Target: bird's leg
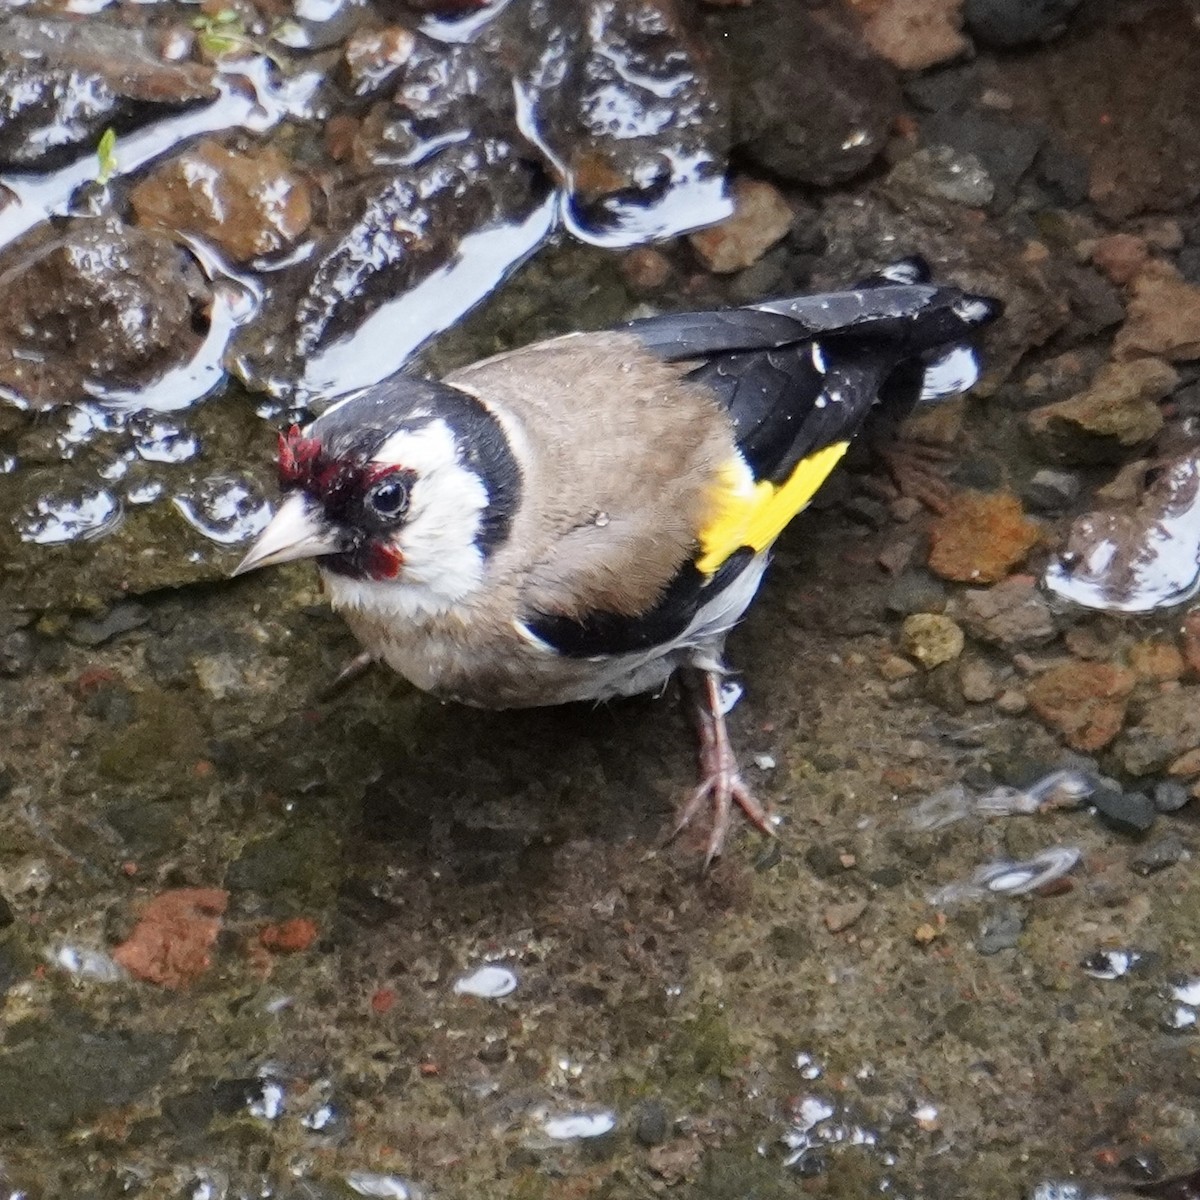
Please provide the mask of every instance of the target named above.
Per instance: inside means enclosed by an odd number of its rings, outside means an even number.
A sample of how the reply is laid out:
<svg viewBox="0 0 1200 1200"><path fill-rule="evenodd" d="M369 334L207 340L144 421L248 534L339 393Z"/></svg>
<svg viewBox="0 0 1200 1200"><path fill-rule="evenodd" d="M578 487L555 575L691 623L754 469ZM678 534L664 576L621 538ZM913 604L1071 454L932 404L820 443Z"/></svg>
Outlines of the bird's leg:
<svg viewBox="0 0 1200 1200"><path fill-rule="evenodd" d="M322 688L318 695L318 699L325 700L336 694L363 676L371 667L376 659L369 651L362 651L347 663L338 673L332 681Z"/></svg>
<svg viewBox="0 0 1200 1200"><path fill-rule="evenodd" d="M705 868L721 854L728 832L735 802L754 826L765 833L775 836L769 814L742 779L729 737L720 694L721 674L717 670L696 670L685 673L685 686L692 695L699 742L700 783L680 809L672 836L676 836L689 825L706 803L710 804L713 816L705 857Z"/></svg>

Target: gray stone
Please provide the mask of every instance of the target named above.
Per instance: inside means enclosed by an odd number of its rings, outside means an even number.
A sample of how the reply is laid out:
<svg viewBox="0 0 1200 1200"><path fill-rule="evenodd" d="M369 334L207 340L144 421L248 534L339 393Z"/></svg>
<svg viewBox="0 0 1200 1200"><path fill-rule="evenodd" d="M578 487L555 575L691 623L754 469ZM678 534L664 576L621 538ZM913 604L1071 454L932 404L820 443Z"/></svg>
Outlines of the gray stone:
<svg viewBox="0 0 1200 1200"><path fill-rule="evenodd" d="M981 925L979 934L975 943L977 951L982 955L989 956L1017 945L1024 923L1020 910L1013 906L1008 906L985 917Z"/></svg>
<svg viewBox="0 0 1200 1200"><path fill-rule="evenodd" d="M644 1146L656 1146L665 1142L670 1134L670 1117L665 1107L660 1101L650 1100L643 1103L637 1111L635 1134L637 1141Z"/></svg>
<svg viewBox="0 0 1200 1200"><path fill-rule="evenodd" d="M1057 632L1054 616L1045 598L1033 583L1027 580L1012 579L1001 582L990 588L968 590L958 598L954 613L968 631L981 639L1009 649L1040 646L1052 640Z"/></svg>
<svg viewBox="0 0 1200 1200"><path fill-rule="evenodd" d="M1131 834L1141 834L1149 830L1157 817L1155 806L1147 795L1141 792L1127 793L1107 783L1102 783L1090 797L1090 801L1105 824L1122 833Z"/></svg>
<svg viewBox="0 0 1200 1200"><path fill-rule="evenodd" d="M1021 491L1026 507L1034 511L1052 513L1061 511L1074 503L1081 491L1080 478L1073 472L1051 468L1044 468L1036 472Z"/></svg>
<svg viewBox="0 0 1200 1200"><path fill-rule="evenodd" d="M1081 0L965 0L964 17L968 30L982 44L994 47L1009 48L1047 40L1061 32Z"/></svg>
<svg viewBox="0 0 1200 1200"><path fill-rule="evenodd" d="M1176 834L1169 834L1141 848L1131 859L1130 867L1137 875L1148 876L1178 863L1185 853L1185 846Z"/></svg>
<svg viewBox="0 0 1200 1200"><path fill-rule="evenodd" d="M709 19L713 52L725 58L725 69L731 80L734 144L747 159L769 172L791 182L827 187L849 180L869 167L883 148L900 107L901 95L895 70L869 50L852 24L831 18L832 7L817 13L787 0L758 0L751 8L723 8Z"/></svg>
<svg viewBox="0 0 1200 1200"><path fill-rule="evenodd" d="M1177 780L1161 780L1155 787L1153 793L1153 800L1157 810L1164 813L1177 811L1187 805L1192 798L1190 791L1186 786Z"/></svg>
<svg viewBox="0 0 1200 1200"><path fill-rule="evenodd" d="M885 603L888 611L901 615L909 615L921 612L940 613L946 608L947 590L944 584L923 571L905 571L894 580L888 590Z"/></svg>

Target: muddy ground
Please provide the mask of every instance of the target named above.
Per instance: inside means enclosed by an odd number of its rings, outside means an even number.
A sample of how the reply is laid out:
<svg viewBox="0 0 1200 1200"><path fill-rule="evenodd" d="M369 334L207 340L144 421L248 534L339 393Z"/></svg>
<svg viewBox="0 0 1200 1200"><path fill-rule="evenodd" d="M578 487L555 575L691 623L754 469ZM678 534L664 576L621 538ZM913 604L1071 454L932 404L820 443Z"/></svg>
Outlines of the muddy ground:
<svg viewBox="0 0 1200 1200"><path fill-rule="evenodd" d="M1012 1200L1196 1193L1152 1184L1200 1168L1200 878L1196 873L1200 714L1196 433L1200 419L1200 29L1185 3L800 3L591 5L588 26L562 5L455 5L456 18L382 0L297 7L30 4L1 17L0 73L12 102L0 115L0 280L0 991L0 1197L388 1197L726 1200L882 1196ZM326 686L357 650L304 565L226 579L273 498L273 430L325 402L329 373L447 367L546 334L658 311L833 286L914 251L944 277L1007 301L975 396L920 413L910 431L938 449L944 512L928 509L865 447L783 537L761 598L728 647L746 692L730 719L749 777L781 818L776 843L741 828L713 872L700 877L697 839L663 843L673 807L693 781L692 735L676 693L601 707L490 714L439 705L381 669L331 697ZM1061 768L1087 776L1089 800L996 817L975 802L1001 785L1021 790ZM1073 851L1039 888L971 879L981 866L1058 849ZM675 98L665 118L649 100L616 135L595 102L617 78ZM457 308L469 308L510 267L506 282L470 313L430 307L420 281L450 270ZM511 107L513 78L533 95L537 137ZM488 268L461 248L500 231ZM230 81L230 71L260 80L257 109ZM713 234L679 235L736 207ZM409 332L379 339L378 312Z"/></svg>

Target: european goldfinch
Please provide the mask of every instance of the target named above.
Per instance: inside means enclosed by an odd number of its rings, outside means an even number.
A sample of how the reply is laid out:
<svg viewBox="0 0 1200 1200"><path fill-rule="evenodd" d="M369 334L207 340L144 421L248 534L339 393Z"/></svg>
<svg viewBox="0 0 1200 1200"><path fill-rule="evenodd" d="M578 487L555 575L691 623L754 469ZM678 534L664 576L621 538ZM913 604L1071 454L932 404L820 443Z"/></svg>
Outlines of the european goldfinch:
<svg viewBox="0 0 1200 1200"><path fill-rule="evenodd" d="M434 381L402 373L337 401L307 427L280 435L279 470L286 498L236 572L303 558L315 559L330 599L369 654L434 696L489 708L540 706L659 691L677 669L693 684L700 735L700 784L680 808L677 831L711 805L707 861L721 853L735 803L760 830L772 831L768 815L740 776L721 705L724 642L759 588L773 542L833 470L874 405L905 406L962 392L979 377L972 336L1001 312L997 301L932 284L925 263L912 258L844 290L729 309L654 316L598 333L564 335L481 361Z"/></svg>

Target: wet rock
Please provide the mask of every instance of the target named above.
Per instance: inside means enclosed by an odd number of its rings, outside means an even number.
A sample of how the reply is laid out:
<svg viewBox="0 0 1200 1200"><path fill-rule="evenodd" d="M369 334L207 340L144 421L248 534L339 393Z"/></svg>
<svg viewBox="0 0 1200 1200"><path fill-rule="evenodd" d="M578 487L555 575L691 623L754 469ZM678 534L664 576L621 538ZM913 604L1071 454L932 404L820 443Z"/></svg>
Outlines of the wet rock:
<svg viewBox="0 0 1200 1200"><path fill-rule="evenodd" d="M172 989L179 989L190 985L206 972L211 964L211 953L221 927L221 919L228 901L228 892L213 888L181 888L159 894L149 904L130 937L113 951L113 958L130 973L142 980Z"/></svg>
<svg viewBox="0 0 1200 1200"><path fill-rule="evenodd" d="M875 52L901 70L919 71L957 57L970 49L970 43L962 32L962 0L872 0L857 6L863 25L864 38Z"/></svg>
<svg viewBox="0 0 1200 1200"><path fill-rule="evenodd" d="M990 583L1000 580L1021 562L1041 537L1040 526L1026 517L1017 497L1008 493L983 493L965 492L958 495L950 511L937 519L931 529L930 569L942 578L958 582Z"/></svg>
<svg viewBox="0 0 1200 1200"><path fill-rule="evenodd" d="M1028 702L1039 717L1063 736L1069 746L1085 752L1092 752L1106 746L1116 738L1124 722L1128 699L1136 681L1133 673L1125 668L1105 663L1071 662L1050 669L1033 681L1027 692Z"/></svg>
<svg viewBox="0 0 1200 1200"><path fill-rule="evenodd" d="M1179 384L1178 374L1160 359L1148 358L1107 364L1095 376L1087 390L1074 397L1037 409L1026 418L1026 425L1040 453L1059 462L1081 464L1121 462L1151 441L1164 425L1159 403Z"/></svg>
<svg viewBox="0 0 1200 1200"><path fill-rule="evenodd" d="M1178 863L1186 852L1182 840L1175 834L1169 834L1146 845L1137 851L1130 861L1130 869L1140 876L1149 876Z"/></svg>
<svg viewBox="0 0 1200 1200"><path fill-rule="evenodd" d="M399 369L414 349L493 287L502 273L532 251L550 227L546 179L517 129L511 76L476 45L443 46L421 37L404 69L402 83L389 101L372 106L355 137L351 178L336 190L328 217L330 229L305 261L273 277L257 320L239 331L232 348L233 366L251 387L276 392L297 388L302 395L326 395L375 381ZM402 335L360 342L351 337L388 302L395 302L436 272L444 270L443 295L435 304L409 307ZM476 251L468 239L478 236Z"/></svg>
<svg viewBox="0 0 1200 1200"><path fill-rule="evenodd" d="M1019 121L1005 114L971 108L962 110L945 110L930 117L922 127L923 140L929 146L942 145L952 147L960 153L972 155L982 166L994 189L989 206L992 212L1004 212L1012 205L1021 182L1030 171L1045 140L1044 128Z"/></svg>
<svg viewBox="0 0 1200 1200"><path fill-rule="evenodd" d="M1186 786L1176 780L1163 780L1156 784L1153 791L1153 800L1156 810L1165 813L1177 811L1189 803L1191 796L1190 792Z"/></svg>
<svg viewBox="0 0 1200 1200"><path fill-rule="evenodd" d="M798 6L785 0L757 0L748 9L724 10L710 18L711 40L730 77L735 145L754 164L789 181L826 187L851 179L866 169L883 149L901 100L893 67L869 51L839 5Z"/></svg>
<svg viewBox="0 0 1200 1200"><path fill-rule="evenodd" d="M1071 320L1063 338L1069 343L1086 343L1097 334L1118 325L1127 315L1120 293L1099 272L1091 268L1067 264L1059 266L1059 274L1071 308Z"/></svg>
<svg viewBox="0 0 1200 1200"><path fill-rule="evenodd" d="M1143 12L1137 22L1138 55L1129 55L1129 33L1119 22L1104 26L1066 51L1061 84L1074 77L1073 94L1079 102L1063 122L1067 136L1091 157L1090 199L1105 218L1118 223L1139 212L1175 213L1195 199L1200 181L1200 164L1196 157L1200 133L1192 123L1178 121L1175 116L1194 92L1200 58L1194 36L1193 18L1185 4ZM1093 63L1092 74L1104 72L1104 63L1120 61L1123 70L1105 73L1103 86L1079 87L1076 71L1085 59ZM1116 137L1097 120L1106 114L1121 132Z"/></svg>
<svg viewBox="0 0 1200 1200"><path fill-rule="evenodd" d="M941 612L947 605L947 590L944 584L924 571L908 570L899 574L889 587L886 596L885 603L889 612L902 615L924 612Z"/></svg>
<svg viewBox="0 0 1200 1200"><path fill-rule="evenodd" d="M1024 927L1024 917L1021 911L1013 906L1007 906L986 916L981 924L979 934L975 941L975 948L981 955L989 956L1017 946Z"/></svg>
<svg viewBox="0 0 1200 1200"><path fill-rule="evenodd" d="M125 390L146 385L172 367L188 361L198 347L210 293L193 259L163 235L129 228L114 221L78 219L61 230L47 224L8 249L0 259L0 278L5 279L5 303L0 313L0 383L36 409L78 400L98 385Z"/></svg>
<svg viewBox="0 0 1200 1200"><path fill-rule="evenodd" d="M1190 453L1165 464L1135 509L1105 509L1083 515L1072 524L1064 549L1049 564L1043 577L1046 588L1083 607L1119 612L1147 612L1181 603L1193 595L1200 584L1200 457ZM1181 648L1185 660L1188 656L1186 641Z"/></svg>
<svg viewBox="0 0 1200 1200"><path fill-rule="evenodd" d="M1019 715L1025 712L1029 706L1027 698L1019 689L1007 688L996 698L996 709L1003 714L1013 716Z"/></svg>
<svg viewBox="0 0 1200 1200"><path fill-rule="evenodd" d="M242 262L290 248L307 230L313 216L308 184L293 171L280 151L268 145L248 154L231 150L212 140L204 140L153 172L130 192L130 201L139 224L160 227L199 236L221 248L233 261Z"/></svg>
<svg viewBox="0 0 1200 1200"><path fill-rule="evenodd" d="M889 522L889 509L884 503L869 496L851 496L842 506L843 511L855 522L873 530L883 529Z"/></svg>
<svg viewBox="0 0 1200 1200"><path fill-rule="evenodd" d="M132 602L116 605L103 617L78 620L72 623L67 636L75 644L91 647L96 647L146 624L150 615L145 606Z"/></svg>
<svg viewBox="0 0 1200 1200"><path fill-rule="evenodd" d="M897 655L889 655L879 664L879 673L882 679L888 682L893 683L910 678L917 672L917 668L909 661Z"/></svg>
<svg viewBox="0 0 1200 1200"><path fill-rule="evenodd" d="M823 920L828 930L832 933L842 932L857 922L865 912L868 906L868 900L859 898L854 900L828 906L823 913Z"/></svg>
<svg viewBox="0 0 1200 1200"><path fill-rule="evenodd" d="M902 626L901 643L904 652L914 658L927 670L931 670L961 656L965 641L962 630L951 618L933 613L916 613L906 618Z"/></svg>
<svg viewBox="0 0 1200 1200"><path fill-rule="evenodd" d="M964 17L970 33L983 44L1000 48L1010 48L1047 40L1062 32L1069 18L1081 0L965 0Z"/></svg>
<svg viewBox="0 0 1200 1200"><path fill-rule="evenodd" d="M637 1111L634 1129L637 1141L644 1146L657 1146L663 1144L669 1138L671 1122L666 1108L660 1101L650 1100L640 1105Z"/></svg>
<svg viewBox="0 0 1200 1200"><path fill-rule="evenodd" d="M690 235L689 241L708 270L720 274L736 272L756 263L767 250L788 234L793 220L792 209L777 188L764 181L741 177L734 181L732 189L735 208L732 216L714 226Z"/></svg>
<svg viewBox="0 0 1200 1200"><path fill-rule="evenodd" d="M517 15L523 44L535 49L536 59L521 78L534 102L538 137L569 190L568 215L601 241L610 243L614 233L623 246L710 223L730 212L723 183L728 137L726 113L709 78L708 57L670 0L589 0L580 16L577 6L536 0L523 15ZM668 216L666 209L690 209L690 216Z"/></svg>
<svg viewBox="0 0 1200 1200"><path fill-rule="evenodd" d="M672 267L670 260L666 255L652 247L646 246L632 249L621 258L620 268L622 277L628 288L636 295L651 293L663 287L671 277Z"/></svg>
<svg viewBox="0 0 1200 1200"><path fill-rule="evenodd" d="M983 703L993 699L1001 692L1001 686L994 672L989 665L975 658L963 662L959 669L958 679L964 700L970 703Z"/></svg>
<svg viewBox="0 0 1200 1200"><path fill-rule="evenodd" d="M1032 579L1012 577L988 589L971 589L958 597L955 613L969 632L980 639L1009 649L1029 648L1045 644L1056 636L1057 628L1052 611Z"/></svg>
<svg viewBox="0 0 1200 1200"><path fill-rule="evenodd" d="M301 952L310 948L318 936L318 927L311 918L297 917L281 922L268 925L259 932L258 941L263 948L275 954L289 954Z"/></svg>
<svg viewBox="0 0 1200 1200"><path fill-rule="evenodd" d="M1139 719L1125 733L1117 749L1123 766L1131 774L1140 776L1162 772L1185 753L1200 747L1200 687L1186 687L1160 692L1144 705Z"/></svg>
<svg viewBox="0 0 1200 1200"><path fill-rule="evenodd" d="M1149 260L1149 250L1144 238L1130 233L1120 232L1097 240L1091 252L1092 261L1112 283L1123 287L1132 282L1141 272Z"/></svg>
<svg viewBox="0 0 1200 1200"><path fill-rule="evenodd" d="M995 194L995 186L984 166L974 154L943 145L921 148L900 161L888 175L887 182L890 187L973 207L983 208L990 204Z"/></svg>
<svg viewBox="0 0 1200 1200"><path fill-rule="evenodd" d="M1200 675L1200 609L1193 609L1184 616L1180 631L1180 648L1185 660L1188 670L1194 675Z"/></svg>
<svg viewBox="0 0 1200 1200"><path fill-rule="evenodd" d="M100 135L109 126L121 132L159 117L164 112L210 101L217 97L213 71L199 64L164 61L157 49L155 30L111 24L94 15L85 21L10 15L0 18L0 166L44 170L93 152Z"/></svg>
<svg viewBox="0 0 1200 1200"><path fill-rule="evenodd" d="M1081 489L1080 478L1072 472L1050 468L1043 468L1035 473L1021 491L1021 496L1027 507L1038 512L1057 513L1070 506L1079 496Z"/></svg>
<svg viewBox="0 0 1200 1200"><path fill-rule="evenodd" d="M1091 794L1090 801L1105 824L1120 832L1130 834L1143 834L1151 828L1157 816L1154 805L1143 792L1127 793L1116 787L1103 783Z"/></svg>
<svg viewBox="0 0 1200 1200"><path fill-rule="evenodd" d="M416 37L412 31L401 26L390 26L382 29L357 31L347 40L344 50L344 62L348 89L355 97L362 98L379 94L396 79L401 69L408 61L416 45Z"/></svg>
<svg viewBox="0 0 1200 1200"><path fill-rule="evenodd" d="M29 630L17 629L0 637L0 676L13 677L24 675L30 671L36 659L37 647L35 636Z"/></svg>
<svg viewBox="0 0 1200 1200"><path fill-rule="evenodd" d="M1069 208L1075 208L1087 201L1089 186L1089 163L1087 158L1055 133L1051 132L1050 136L1039 152L1035 164L1037 182L1053 201Z"/></svg>
<svg viewBox="0 0 1200 1200"><path fill-rule="evenodd" d="M100 1026L76 1015L48 1020L29 1018L12 1022L7 1030L4 1055L0 1059L0 1128L12 1134L21 1131L41 1135L64 1131L143 1097L155 1087L182 1049L181 1037L125 1030L106 1022Z"/></svg>
<svg viewBox="0 0 1200 1200"><path fill-rule="evenodd" d="M1177 647L1170 643L1153 639L1149 639L1134 644L1130 649L1128 655L1130 667L1140 679L1158 682L1180 679L1184 671L1183 656Z"/></svg>
<svg viewBox="0 0 1200 1200"><path fill-rule="evenodd" d="M1200 287L1187 282L1167 262L1151 261L1140 273L1131 286L1127 320L1117 334L1113 348L1114 357L1121 359L1137 359L1147 355L1159 356L1172 361L1185 361L1200 358Z"/></svg>

